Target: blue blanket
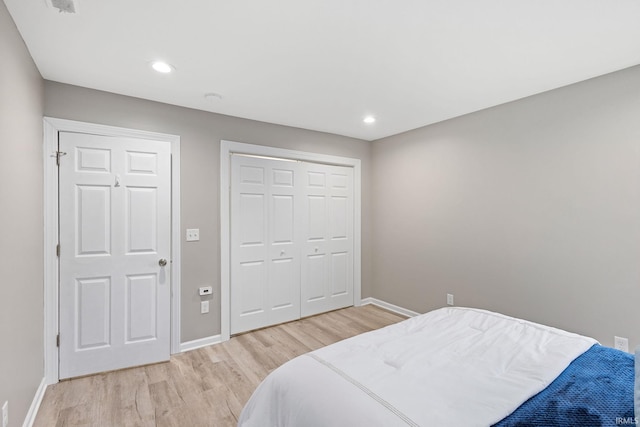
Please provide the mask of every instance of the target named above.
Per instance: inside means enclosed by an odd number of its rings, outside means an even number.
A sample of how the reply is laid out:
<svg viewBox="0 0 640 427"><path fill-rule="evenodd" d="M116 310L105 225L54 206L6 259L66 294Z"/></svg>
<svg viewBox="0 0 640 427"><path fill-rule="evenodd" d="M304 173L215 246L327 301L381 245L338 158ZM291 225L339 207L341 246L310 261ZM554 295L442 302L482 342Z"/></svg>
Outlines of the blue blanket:
<svg viewBox="0 0 640 427"><path fill-rule="evenodd" d="M527 401L506 418L494 425L500 427L590 427L630 425L635 427L634 408L634 359L632 355L596 344L576 359L545 389Z"/></svg>

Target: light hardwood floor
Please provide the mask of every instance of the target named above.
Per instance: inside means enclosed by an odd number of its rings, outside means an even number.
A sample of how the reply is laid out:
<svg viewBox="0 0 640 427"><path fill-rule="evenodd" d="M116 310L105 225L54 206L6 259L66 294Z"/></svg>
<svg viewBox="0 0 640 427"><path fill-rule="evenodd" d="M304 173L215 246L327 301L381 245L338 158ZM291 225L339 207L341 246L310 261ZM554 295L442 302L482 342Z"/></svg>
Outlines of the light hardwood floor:
<svg viewBox="0 0 640 427"><path fill-rule="evenodd" d="M299 355L355 335L404 320L402 316L369 305L344 309L236 336L227 342L172 356L169 362L63 381L47 389L35 422L35 427L90 426L118 427L123 426L213 426L218 427L235 426L240 412L253 391L267 374L285 362Z"/></svg>

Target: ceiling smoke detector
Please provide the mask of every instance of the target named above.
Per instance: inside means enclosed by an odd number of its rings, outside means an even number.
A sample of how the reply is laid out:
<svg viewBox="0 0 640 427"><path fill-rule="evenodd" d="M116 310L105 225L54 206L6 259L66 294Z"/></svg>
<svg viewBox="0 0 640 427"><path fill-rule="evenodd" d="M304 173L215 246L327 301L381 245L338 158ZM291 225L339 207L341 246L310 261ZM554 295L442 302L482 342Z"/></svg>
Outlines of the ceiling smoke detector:
<svg viewBox="0 0 640 427"><path fill-rule="evenodd" d="M218 93L210 92L204 94L204 98L208 101L212 103L216 101L218 101L222 100L222 95Z"/></svg>
<svg viewBox="0 0 640 427"><path fill-rule="evenodd" d="M68 13L77 13L77 6L75 0L49 0L49 4L54 8L58 9L61 14L63 12Z"/></svg>

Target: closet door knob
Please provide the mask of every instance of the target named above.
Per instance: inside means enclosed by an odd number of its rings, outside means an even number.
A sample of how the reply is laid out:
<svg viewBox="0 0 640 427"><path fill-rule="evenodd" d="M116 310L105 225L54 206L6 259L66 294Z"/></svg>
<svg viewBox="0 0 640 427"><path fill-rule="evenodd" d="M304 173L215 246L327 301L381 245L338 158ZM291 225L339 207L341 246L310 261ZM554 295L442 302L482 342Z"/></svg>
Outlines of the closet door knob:
<svg viewBox="0 0 640 427"><path fill-rule="evenodd" d="M163 258L164 259L160 259L158 263L159 265L159 266L163 267L166 266L167 262L167 260Z"/></svg>

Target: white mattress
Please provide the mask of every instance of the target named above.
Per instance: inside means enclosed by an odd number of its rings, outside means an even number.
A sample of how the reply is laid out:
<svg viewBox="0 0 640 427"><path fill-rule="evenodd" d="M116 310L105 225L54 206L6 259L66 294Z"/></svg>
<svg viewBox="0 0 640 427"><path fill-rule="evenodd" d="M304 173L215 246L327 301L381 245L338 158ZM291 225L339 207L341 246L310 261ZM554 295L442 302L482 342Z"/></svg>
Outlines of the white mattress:
<svg viewBox="0 0 640 427"><path fill-rule="evenodd" d="M489 426L507 416L520 405L547 386L577 357L594 344L595 340L561 330L482 310L452 307L436 310L388 327L351 338L294 359L271 373L256 390L242 412L238 425L243 427L296 426L312 427L317 426L446 426L450 425Z"/></svg>

